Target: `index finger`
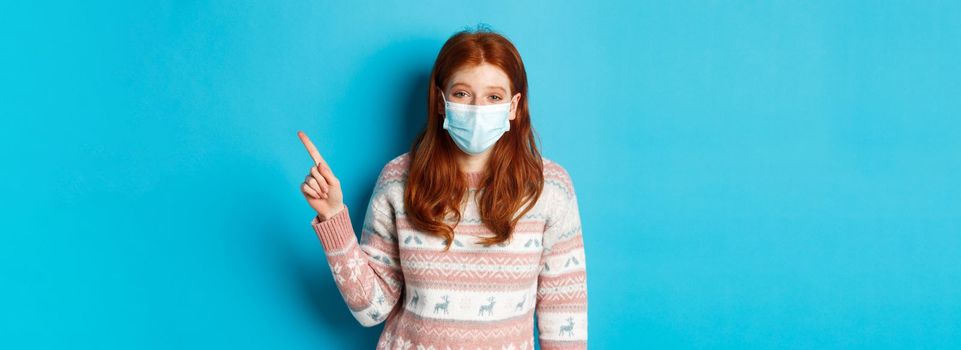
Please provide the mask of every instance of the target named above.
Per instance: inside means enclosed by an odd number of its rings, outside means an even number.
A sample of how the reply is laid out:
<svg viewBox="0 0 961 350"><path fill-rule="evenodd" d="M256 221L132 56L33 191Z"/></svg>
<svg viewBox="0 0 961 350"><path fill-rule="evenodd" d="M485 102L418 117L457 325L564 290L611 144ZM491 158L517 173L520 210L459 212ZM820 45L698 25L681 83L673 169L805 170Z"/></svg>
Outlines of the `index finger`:
<svg viewBox="0 0 961 350"><path fill-rule="evenodd" d="M325 162L323 158L317 149L311 141L303 131L298 131L298 136L310 154L316 165L318 165Z"/></svg>

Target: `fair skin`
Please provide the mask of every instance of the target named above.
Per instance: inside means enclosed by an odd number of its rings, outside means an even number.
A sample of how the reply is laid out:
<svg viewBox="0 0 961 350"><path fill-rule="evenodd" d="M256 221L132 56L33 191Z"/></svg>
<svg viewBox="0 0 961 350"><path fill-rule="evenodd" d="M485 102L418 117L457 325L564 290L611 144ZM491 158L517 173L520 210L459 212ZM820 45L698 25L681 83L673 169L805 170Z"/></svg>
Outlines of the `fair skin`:
<svg viewBox="0 0 961 350"><path fill-rule="evenodd" d="M519 92L511 96L511 81L505 72L498 67L487 63L483 63L479 65L462 68L453 73L443 91L447 101L465 104L482 105L498 104L510 102L511 106L508 120L514 120L516 116L516 110L521 96ZM486 167L492 147L479 154L473 155L462 152L457 152L457 160L463 172L482 172ZM439 111L444 111L443 100L441 100L438 107Z"/></svg>
<svg viewBox="0 0 961 350"><path fill-rule="evenodd" d="M480 105L511 103L509 119L514 121L521 94L519 93L511 94L510 79L504 71L494 65L483 63L479 65L461 68L454 72L443 90L444 96L451 102ZM317 213L319 220L323 221L332 217L344 209L343 197L340 182L312 142L303 131L298 131L298 135L314 162L301 186L301 191L308 203ZM463 172L481 172L486 168L492 147L479 154L473 155L457 151L457 162ZM445 110L441 99L438 110Z"/></svg>

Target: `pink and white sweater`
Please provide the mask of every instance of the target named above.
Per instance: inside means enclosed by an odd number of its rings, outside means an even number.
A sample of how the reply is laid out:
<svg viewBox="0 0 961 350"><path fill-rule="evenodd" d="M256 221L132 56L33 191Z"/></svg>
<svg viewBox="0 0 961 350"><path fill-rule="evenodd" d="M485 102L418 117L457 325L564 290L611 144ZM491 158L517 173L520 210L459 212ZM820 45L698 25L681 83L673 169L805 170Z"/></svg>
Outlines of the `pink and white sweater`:
<svg viewBox="0 0 961 350"><path fill-rule="evenodd" d="M409 166L409 153L405 153L388 162L381 171L368 205L359 241L352 226L347 208L322 223L315 215L311 224L322 244L336 284L352 315L364 326L370 327L386 321L376 349L470 349L534 349L533 327L536 314L541 349L587 349L587 287L585 254L577 202L571 178L559 164L544 158L545 187L534 208L519 221L510 241L488 247L474 243L477 237L494 236L481 222L475 199L482 173L469 173L469 199L462 209L463 218L455 228L454 242L445 253L446 240L414 229L405 216L403 197Z"/></svg>

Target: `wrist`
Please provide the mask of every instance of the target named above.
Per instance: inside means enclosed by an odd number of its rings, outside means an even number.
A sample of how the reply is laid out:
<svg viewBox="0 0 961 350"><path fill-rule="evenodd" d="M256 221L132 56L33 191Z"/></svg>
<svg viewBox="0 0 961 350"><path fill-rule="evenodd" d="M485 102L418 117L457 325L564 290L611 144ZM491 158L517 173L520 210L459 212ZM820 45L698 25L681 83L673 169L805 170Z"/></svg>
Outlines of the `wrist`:
<svg viewBox="0 0 961 350"><path fill-rule="evenodd" d="M340 205L336 206L325 212L318 212L317 216L319 221L322 222L328 220L333 217L340 213L346 207L342 202Z"/></svg>

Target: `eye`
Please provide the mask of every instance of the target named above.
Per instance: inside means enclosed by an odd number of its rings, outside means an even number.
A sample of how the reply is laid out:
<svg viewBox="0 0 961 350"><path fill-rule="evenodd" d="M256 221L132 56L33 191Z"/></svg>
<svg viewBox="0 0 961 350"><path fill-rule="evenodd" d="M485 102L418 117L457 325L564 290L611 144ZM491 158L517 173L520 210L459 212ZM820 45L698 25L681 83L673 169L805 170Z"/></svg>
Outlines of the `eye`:
<svg viewBox="0 0 961 350"><path fill-rule="evenodd" d="M502 100L502 97L498 95L491 95L491 98L495 100Z"/></svg>
<svg viewBox="0 0 961 350"><path fill-rule="evenodd" d="M462 97L463 97L467 94L466 93L462 91L458 91L453 94L453 96Z"/></svg>

